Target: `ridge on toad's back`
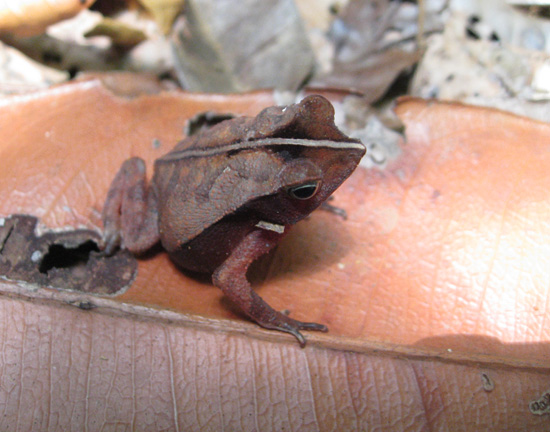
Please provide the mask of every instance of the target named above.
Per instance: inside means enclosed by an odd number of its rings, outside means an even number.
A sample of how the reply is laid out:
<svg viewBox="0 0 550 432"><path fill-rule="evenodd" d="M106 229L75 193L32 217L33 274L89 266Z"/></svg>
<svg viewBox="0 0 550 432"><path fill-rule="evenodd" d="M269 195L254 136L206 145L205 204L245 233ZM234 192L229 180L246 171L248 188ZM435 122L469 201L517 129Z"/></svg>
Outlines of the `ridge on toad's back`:
<svg viewBox="0 0 550 432"><path fill-rule="evenodd" d="M158 160L174 160L180 156L175 155L182 150L217 148L239 142L261 140L268 137L275 138L289 138L325 141L353 142L358 143L359 141L351 138L342 133L334 123L334 109L328 100L321 96L312 95L305 98L299 103L284 107L278 106L266 108L255 117L240 117L224 121L208 129L181 141L166 155Z"/></svg>
<svg viewBox="0 0 550 432"><path fill-rule="evenodd" d="M295 139L289 138L268 138L246 141L234 142L229 144L216 146L211 146L207 148L195 147L191 147L176 151L172 151L154 162L160 164L185 158L204 157L214 156L218 154L232 152L259 147L296 146L309 147L314 147L318 148L323 147L337 149L362 150L364 146L357 141L341 142L337 141L321 140Z"/></svg>

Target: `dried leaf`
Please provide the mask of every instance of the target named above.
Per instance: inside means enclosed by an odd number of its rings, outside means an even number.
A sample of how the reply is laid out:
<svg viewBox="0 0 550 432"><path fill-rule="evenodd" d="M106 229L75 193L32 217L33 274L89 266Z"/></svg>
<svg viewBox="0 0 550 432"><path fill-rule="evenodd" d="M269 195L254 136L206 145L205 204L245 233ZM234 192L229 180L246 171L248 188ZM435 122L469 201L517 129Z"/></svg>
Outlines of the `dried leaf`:
<svg viewBox="0 0 550 432"><path fill-rule="evenodd" d="M502 213L504 207L515 216L527 210L536 215L545 205L544 197L533 193L546 190L546 163L539 148L547 142L545 126L489 110L406 101L397 110L407 126L407 143L401 156L388 164L385 170L358 171L336 194L334 204L347 210L349 220L336 222L333 215L321 212L296 226L280 247L270 264L268 280L261 285L262 296L277 309L294 308L298 319L328 323L331 331L329 338L343 336L411 344L446 333L481 334L487 337L502 337L491 325L492 305L482 294L498 293L499 303L515 297L516 290L539 290L537 283L531 288L511 284L501 285L491 269L509 268L529 273L538 260L546 259L542 250L531 255L526 248L496 250L495 258L480 246L491 243L505 232L489 218L482 226L478 220ZM198 113L208 111L250 115L275 102L268 93L224 97L182 93L163 93L129 99L111 96L96 80L62 87L14 104L6 101L10 109L0 116L0 127L19 130L3 140L0 197L4 214L28 213L37 215L49 227L83 226L93 229L101 228L100 213L107 188L122 161L132 155L141 155L151 168L152 161L169 150L182 136L186 121ZM141 263L138 279L122 300L229 318L236 316L221 302L222 292L183 275L161 254ZM508 241L518 241L528 235L533 245L545 238L544 226L517 225L512 217ZM514 312L523 328L545 334L542 315ZM494 284L477 286L470 280L476 268L486 269L486 278L495 278ZM456 343L453 349L484 353L483 345ZM544 351L534 351L525 360L542 362ZM457 250L445 250L444 259L437 253L452 240ZM412 309L406 305L418 296L424 299ZM396 292L405 297L403 302L392 301ZM477 307L453 307L463 301L468 305L479 303ZM443 231L449 220L461 222ZM447 294L442 298L432 297L442 289ZM464 125L477 125L470 134ZM523 234L518 238L512 236L516 229ZM517 147L517 142L529 143L527 147ZM523 250L522 255L511 254L515 250ZM322 288L328 280L332 289ZM470 255L461 255L467 246ZM433 316L418 321L417 316ZM163 289L150 290L151 284ZM487 128L480 134L479 124ZM91 192L82 195L83 187Z"/></svg>
<svg viewBox="0 0 550 432"><path fill-rule="evenodd" d="M421 55L417 49L406 42L406 28L400 28L399 16L400 11L408 6L399 2L356 0L349 3L339 16L335 18L331 30L331 39L334 46L334 58L330 70L322 72L312 80L311 85L333 87L358 90L364 94L369 102L374 102L384 95L388 89L398 76L416 63L420 59Z"/></svg>
<svg viewBox="0 0 550 432"><path fill-rule="evenodd" d="M135 11L117 15L117 22L143 33L147 34L147 39L131 49L119 49L113 46L113 42L106 37L86 38L85 34L98 25L104 18L99 12L86 10L72 18L48 27L46 34L25 38L14 37L8 35L3 37L4 41L34 59L56 68L68 71L73 75L82 71L99 71L116 69L145 71L159 75L165 74L172 69L172 56L168 41L159 34L155 24L148 19L141 18ZM137 40L129 40L128 43L133 43Z"/></svg>
<svg viewBox="0 0 550 432"><path fill-rule="evenodd" d="M158 25L164 34L168 34L176 17L181 11L186 0L138 0L153 16Z"/></svg>
<svg viewBox="0 0 550 432"><path fill-rule="evenodd" d="M312 51L308 41L298 12L292 0L267 0L259 2L255 0L243 0L235 3L212 0L188 0L185 6L185 21L181 20L176 26L173 43L176 55L176 71L183 88L194 91L221 92L228 93L262 88L276 88L280 90L296 90L312 71L314 60Z"/></svg>
<svg viewBox="0 0 550 432"><path fill-rule="evenodd" d="M481 38L477 34L466 36L473 33L472 24L464 14L454 12L448 20L443 34L432 35L428 40L427 50L415 73L409 94L424 97L435 97L447 100L454 100L478 105L495 107L544 121L548 119L549 105L550 95L550 72L549 68L550 56L542 51L530 50ZM505 14L510 12L505 8Z"/></svg>
<svg viewBox="0 0 550 432"><path fill-rule="evenodd" d="M278 430L307 425L319 430L488 429L546 431L547 415L537 415L548 391L550 336L546 323L550 226L545 223L548 203L550 126L488 109L407 99L400 102L396 110L408 129L403 154L384 169L360 170L339 190L333 203L347 210L347 222L321 211L296 226L272 258L257 289L274 308L289 308L295 317L329 324L329 335L308 335L309 345L302 351L291 337L263 330L232 313L217 288L177 270L162 252L140 262L137 280L123 296L108 299L40 289L35 291L12 283L2 282L0 336L4 374L0 375L0 395L6 415L0 418L0 430L19 422L21 429L46 428L54 418L58 429L141 425L145 429L220 430L241 429ZM150 163L179 140L186 120L205 110L250 115L275 102L270 92L225 96L173 92L129 98L113 95L97 81L87 81L0 103L0 129L18 131L5 136L0 145L0 199L2 215L16 212L35 213L46 226L100 228L100 211L107 188L122 159L139 154ZM19 415L22 411L45 413L30 420ZM494 385L489 392L479 373L483 372Z"/></svg>
<svg viewBox="0 0 550 432"><path fill-rule="evenodd" d="M93 28L87 31L84 35L85 37L102 36L108 36L115 45L126 48L130 48L147 39L145 33L122 22L111 18L105 18Z"/></svg>
<svg viewBox="0 0 550 432"><path fill-rule="evenodd" d="M45 66L28 58L17 50L0 42L0 93L5 94L24 93L34 91L48 87L53 84L61 83L69 78L69 74Z"/></svg>
<svg viewBox="0 0 550 432"><path fill-rule="evenodd" d="M143 314L143 308L135 307L130 311L109 314L105 298L88 304L68 299L64 305L45 301L25 301L11 296L0 296L0 349L3 354L0 365L7 372L0 375L0 396L4 412L0 419L0 430L10 430L15 423L23 430L45 430L53 424L57 430L109 430L118 429L208 431L233 430L274 432L283 430L320 431L382 430L392 432L427 430L523 430L547 432L548 415L539 415L541 402L548 399L548 372L497 367L482 367L496 385L490 393L484 390L478 365L391 355L381 344L365 352L335 350L310 345L303 351L294 343L271 342L236 333L222 323L184 319L169 313L164 316ZM0 280L0 288L4 293L13 286ZM35 414L21 416L21 411Z"/></svg>
<svg viewBox="0 0 550 432"><path fill-rule="evenodd" d="M321 76L312 81L312 85L333 87L361 91L369 102L374 102L381 98L399 75L399 74L419 61L421 57L421 53L417 51L411 53L398 49L394 49L368 55L368 57L356 62L336 62L331 72L325 76Z"/></svg>
<svg viewBox="0 0 550 432"><path fill-rule="evenodd" d="M53 2L46 0L10 0L3 2L0 12L0 32L5 32L20 36L29 36L42 33L48 25L71 17L77 14L82 10L91 6L95 0L57 0Z"/></svg>

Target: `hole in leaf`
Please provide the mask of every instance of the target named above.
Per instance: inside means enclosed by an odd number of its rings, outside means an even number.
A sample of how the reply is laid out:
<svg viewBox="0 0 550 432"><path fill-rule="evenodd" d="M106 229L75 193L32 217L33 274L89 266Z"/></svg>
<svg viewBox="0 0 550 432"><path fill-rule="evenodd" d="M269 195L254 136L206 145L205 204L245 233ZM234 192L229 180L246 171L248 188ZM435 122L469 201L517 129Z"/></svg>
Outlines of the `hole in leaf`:
<svg viewBox="0 0 550 432"><path fill-rule="evenodd" d="M111 257L98 253L101 237L94 231L81 229L51 232L47 231L37 237L37 218L29 215L10 215L0 221L0 277L14 281L21 281L39 286L44 286L61 290L65 289L101 295L119 294L129 287L137 274L137 262L134 256L125 249L117 250ZM89 307L83 303L82 308Z"/></svg>
<svg viewBox="0 0 550 432"><path fill-rule="evenodd" d="M61 244L54 244L49 246L48 252L44 257L39 267L39 271L42 273L47 273L54 268L67 268L81 266L85 266L89 259L91 252L99 252L99 249L95 241L89 240L73 248L67 247Z"/></svg>

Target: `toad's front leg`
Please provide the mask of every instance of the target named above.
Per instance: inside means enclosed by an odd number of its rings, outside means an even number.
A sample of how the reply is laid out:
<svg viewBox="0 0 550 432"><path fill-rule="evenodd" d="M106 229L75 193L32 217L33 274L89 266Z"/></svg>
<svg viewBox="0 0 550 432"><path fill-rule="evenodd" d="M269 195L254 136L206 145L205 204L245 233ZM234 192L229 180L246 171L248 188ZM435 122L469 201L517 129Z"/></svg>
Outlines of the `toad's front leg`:
<svg viewBox="0 0 550 432"><path fill-rule="evenodd" d="M141 158L134 157L125 161L111 184L103 210L104 233L103 238L103 250L109 256L119 247L125 247L133 253L140 254L151 248L159 239L157 202L153 189L147 186L145 163Z"/></svg>
<svg viewBox="0 0 550 432"><path fill-rule="evenodd" d="M253 290L246 277L246 273L250 264L256 259L270 250L278 243L283 235L267 230L257 229L247 235L224 262L213 274L213 282L218 287L250 318L263 327L286 332L295 336L303 348L306 340L299 330L329 331L325 325L314 323L297 321L280 312L276 311L270 306L257 294Z"/></svg>

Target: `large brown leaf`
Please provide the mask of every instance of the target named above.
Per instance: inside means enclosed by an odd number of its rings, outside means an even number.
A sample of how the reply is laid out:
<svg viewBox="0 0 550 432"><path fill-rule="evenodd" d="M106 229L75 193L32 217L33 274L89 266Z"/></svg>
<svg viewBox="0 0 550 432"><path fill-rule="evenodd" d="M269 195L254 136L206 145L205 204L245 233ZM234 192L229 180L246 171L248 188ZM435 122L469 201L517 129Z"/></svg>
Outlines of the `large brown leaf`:
<svg viewBox="0 0 550 432"><path fill-rule="evenodd" d="M257 290L275 309L289 308L295 318L327 323L330 334L308 334L309 345L302 351L290 336L263 330L233 312L217 288L180 273L162 252L139 262L139 276L125 294L114 298L100 298L42 288L35 291L13 282L3 282L0 288L11 296L0 299L0 430L134 430L368 430L380 425L386 430L464 429L545 430L549 418L531 413L529 403L541 399L531 410L541 411L549 387L548 251L549 126L491 110L405 99L396 109L408 128L402 156L385 170L357 171L336 194L335 204L348 210L347 222L323 211L298 224L272 257L256 267ZM185 120L205 110L252 114L275 102L269 93L226 96L177 93L162 93L129 99L114 95L98 81L86 81L30 96L3 100L0 110L0 210L3 215L19 212L37 215L47 227L81 226L100 229L100 211L109 184L121 161L138 154L150 163L180 140ZM99 307L89 312L66 304L82 305L83 298Z"/></svg>

